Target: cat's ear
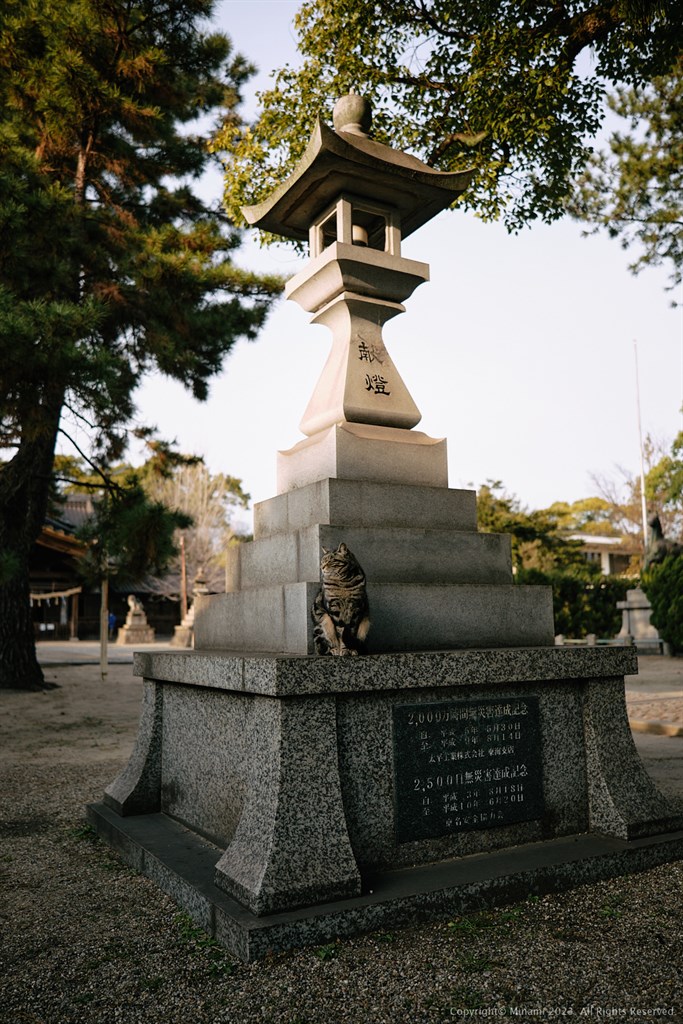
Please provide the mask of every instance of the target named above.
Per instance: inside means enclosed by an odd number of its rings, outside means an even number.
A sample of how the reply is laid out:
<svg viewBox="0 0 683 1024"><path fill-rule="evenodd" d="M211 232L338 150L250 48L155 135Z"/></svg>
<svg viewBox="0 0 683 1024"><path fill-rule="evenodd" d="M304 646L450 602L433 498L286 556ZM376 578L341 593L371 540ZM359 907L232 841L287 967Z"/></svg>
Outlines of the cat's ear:
<svg viewBox="0 0 683 1024"><path fill-rule="evenodd" d="M330 554L330 549L329 549L324 546L322 546L322 551L324 556L325 555Z"/></svg>
<svg viewBox="0 0 683 1024"><path fill-rule="evenodd" d="M338 547L336 553L345 556L348 554L348 549L345 543L341 542Z"/></svg>

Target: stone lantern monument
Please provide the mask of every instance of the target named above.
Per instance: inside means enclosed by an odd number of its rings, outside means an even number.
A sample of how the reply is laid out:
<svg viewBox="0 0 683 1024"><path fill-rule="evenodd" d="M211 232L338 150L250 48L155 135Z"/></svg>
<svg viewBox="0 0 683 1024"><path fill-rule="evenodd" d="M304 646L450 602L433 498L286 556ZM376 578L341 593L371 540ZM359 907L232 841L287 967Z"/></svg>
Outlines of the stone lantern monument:
<svg viewBox="0 0 683 1024"><path fill-rule="evenodd" d="M468 186L472 172L446 173L433 170L417 158L370 139L371 107L361 96L348 95L336 103L333 130L319 121L295 173L262 204L243 210L248 221L261 229L309 243L311 262L287 284L286 295L332 331L332 350L299 426L307 437L290 450L277 453L277 497L255 507L255 542L228 551L229 593L197 604L195 647L314 654L313 627L310 611L318 587L320 551L345 541L359 558L368 577L372 625L366 648L370 653L554 643L550 590L512 585L510 538L476 533L475 492L448 489L447 443L414 429L422 418L383 341L382 326L405 309L402 303L429 277L428 265L401 256L401 241L445 208Z"/></svg>
<svg viewBox="0 0 683 1024"><path fill-rule="evenodd" d="M471 172L437 173L418 159L373 141L367 134L372 119L368 102L351 94L338 101L334 114L335 132L319 122L296 173L265 203L244 210L249 223L277 234L309 242L310 264L287 284L285 295L313 314L313 322L330 328L333 338L331 354L299 427L308 439L278 458L278 492L284 492L324 478L345 478L446 487L446 445L419 432L406 433L422 419L383 342L382 326L405 309L402 303L429 277L429 266L401 256L401 240L451 204L469 183Z"/></svg>
<svg viewBox="0 0 683 1024"><path fill-rule="evenodd" d="M365 929L384 928L643 868L683 856L683 824L643 770L631 738L624 703L623 676L638 670L633 648L555 648L551 590L513 583L509 537L478 533L474 492L448 488L445 441L414 430L421 417L385 346L381 329L428 274L428 267L401 256L401 240L451 203L468 185L469 173L445 174L369 138L370 110L364 99L350 95L335 107L334 130L319 122L299 166L266 202L244 212L256 227L309 242L311 263L288 283L287 295L332 331L332 350L300 425L305 439L278 457L277 495L254 508L254 541L229 550L226 593L195 598L195 650L136 654L136 671L144 677L143 709L137 743L128 765L88 814L92 823L129 861L173 895L207 931L245 960L304 943L318 944ZM321 552L349 547L365 572L371 624L363 657L317 657L312 610L320 589Z"/></svg>

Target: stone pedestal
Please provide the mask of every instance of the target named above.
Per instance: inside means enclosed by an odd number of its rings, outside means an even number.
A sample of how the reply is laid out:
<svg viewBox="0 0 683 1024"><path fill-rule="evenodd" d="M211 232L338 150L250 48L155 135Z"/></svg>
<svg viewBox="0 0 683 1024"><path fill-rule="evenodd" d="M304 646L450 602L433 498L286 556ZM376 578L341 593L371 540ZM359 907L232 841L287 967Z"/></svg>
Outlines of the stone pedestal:
<svg viewBox="0 0 683 1024"><path fill-rule="evenodd" d="M153 643L155 638L155 629L149 625L142 604L136 599L131 597L128 601L129 609L124 626L119 629L116 643L124 645L135 645Z"/></svg>
<svg viewBox="0 0 683 1024"><path fill-rule="evenodd" d="M289 449L278 453L277 464L278 495L301 488L328 478L370 482L443 487L447 487L447 447L445 439L434 439L422 432L369 424L365 425L343 421L316 433Z"/></svg>
<svg viewBox="0 0 683 1024"><path fill-rule="evenodd" d="M660 650L662 643L657 630L650 622L651 612L651 607L646 595L642 589L636 588L626 591L626 600L617 604L617 608L622 611L622 626L617 638L635 644L645 650L650 649Z"/></svg>
<svg viewBox="0 0 683 1024"><path fill-rule="evenodd" d="M455 912L634 870L683 855L683 818L674 815L643 769L630 736L623 697L623 676L637 671L634 649L547 648L377 655L352 659L241 656L204 652L136 654L136 671L145 677L145 706L137 747L127 769L106 791L104 804L90 808L90 819L133 865L153 878L235 953L247 959L293 945L327 942L339 935Z"/></svg>
<svg viewBox="0 0 683 1024"><path fill-rule="evenodd" d="M554 644L551 589L513 584L509 537L477 533L474 492L328 478L294 490L256 506L254 541L229 550L226 574L228 593L196 598L195 649L200 650L230 649L245 652L310 655L314 653L311 607L319 586L319 566L322 547L331 548L344 541L358 559L367 575L372 624L366 647L369 653L507 646L546 646Z"/></svg>
<svg viewBox="0 0 683 1024"><path fill-rule="evenodd" d="M229 551L227 594L196 596L195 651L136 654L136 671L145 678L145 702L138 743L128 766L90 813L91 822L137 867L155 879L216 937L245 960L294 945L325 942L356 931L449 913L633 870L683 855L683 818L675 815L647 776L635 752L625 711L623 676L638 671L634 648L555 648L549 589L513 584L509 539L476 531L474 494L468 491L327 478L280 495L255 508L255 540ZM310 608L316 592L320 551L343 540L351 547L367 573L372 624L366 657L313 657Z"/></svg>
<svg viewBox="0 0 683 1024"><path fill-rule="evenodd" d="M195 605L193 603L181 623L174 627L174 634L170 642L171 646L183 648L192 648L194 640L194 627Z"/></svg>

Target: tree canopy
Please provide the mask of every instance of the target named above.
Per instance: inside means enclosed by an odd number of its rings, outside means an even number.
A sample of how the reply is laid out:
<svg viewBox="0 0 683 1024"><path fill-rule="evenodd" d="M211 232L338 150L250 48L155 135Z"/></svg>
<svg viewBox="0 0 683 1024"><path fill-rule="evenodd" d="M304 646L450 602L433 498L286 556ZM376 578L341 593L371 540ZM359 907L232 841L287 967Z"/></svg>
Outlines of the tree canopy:
<svg viewBox="0 0 683 1024"><path fill-rule="evenodd" d="M73 456L56 455L54 464L53 483L50 498L51 510L59 517L66 495L87 493L92 499L94 514L79 528L78 535L87 545L79 565L80 574L91 583L97 584L105 577L115 576L120 583L135 584L145 580L148 575L163 573L177 553L175 538L176 530L191 528L192 518L185 510L159 499L154 489L171 477L178 468L198 463L197 457L181 455L165 442L149 441L150 457L139 469L127 463L118 464L104 471L98 467L89 466L84 459Z"/></svg>
<svg viewBox="0 0 683 1024"><path fill-rule="evenodd" d="M683 58L680 58L670 73L657 77L643 87L621 87L608 100L609 109L622 120L623 128L610 134L607 150L593 154L585 172L579 179L577 192L570 202L570 211L577 217L595 225L594 230L604 229L627 249L636 241L639 254L630 267L635 273L649 265L664 265L671 270L670 285L672 289L680 285L683 265Z"/></svg>
<svg viewBox="0 0 683 1024"><path fill-rule="evenodd" d="M570 186L589 158L585 138L594 136L602 120L605 92L619 85L634 86L670 72L682 50L683 30L679 0L568 0L564 2L431 0L306 0L295 19L303 62L300 67L285 66L276 74L273 88L261 94L261 113L255 124L245 129L227 124L218 141L231 155L226 177L226 206L238 218L240 205L260 200L287 175L302 152L318 114L329 121L335 99L353 88L374 100L374 137L420 155L427 163L444 171L476 167L476 179L459 202L486 219L502 217L511 231L538 218L549 222L564 213Z"/></svg>
<svg viewBox="0 0 683 1024"><path fill-rule="evenodd" d="M6 0L0 30L0 442L10 455L0 470L0 678L0 686L40 685L41 674L34 657L28 597L27 556L44 520L57 431L85 434L96 455L107 462L121 457L134 404L134 390L144 374L154 369L183 382L200 400L236 339L255 337L282 282L237 269L231 259L240 237L221 209L200 199L194 184L211 159L206 137L218 123L238 129L240 89L252 70L242 57L232 54L228 37L207 30L213 0ZM204 136L195 126L201 116L207 125Z"/></svg>
<svg viewBox="0 0 683 1024"><path fill-rule="evenodd" d="M479 488L477 496L477 511L478 527L483 531L511 535L513 569L517 574L521 570L557 571L570 572L580 576L591 575L594 569L586 562L582 550L582 544L572 539L570 534L577 531L581 513L573 511L575 507L562 503L556 503L548 509L538 510L527 510L516 496L508 493L501 482L490 480ZM586 509L592 508L601 499L587 499L577 504Z"/></svg>

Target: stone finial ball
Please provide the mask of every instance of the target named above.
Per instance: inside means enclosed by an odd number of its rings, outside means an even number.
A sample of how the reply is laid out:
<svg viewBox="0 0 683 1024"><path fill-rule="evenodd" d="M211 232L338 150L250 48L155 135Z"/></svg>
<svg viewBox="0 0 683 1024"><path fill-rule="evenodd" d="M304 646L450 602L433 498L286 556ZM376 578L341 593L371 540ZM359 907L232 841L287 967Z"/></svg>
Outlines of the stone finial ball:
<svg viewBox="0 0 683 1024"><path fill-rule="evenodd" d="M361 132L363 134L368 134L372 123L372 110L370 102L365 98L356 94L348 94L343 96L336 102L333 112L333 123L336 130L341 131Z"/></svg>

